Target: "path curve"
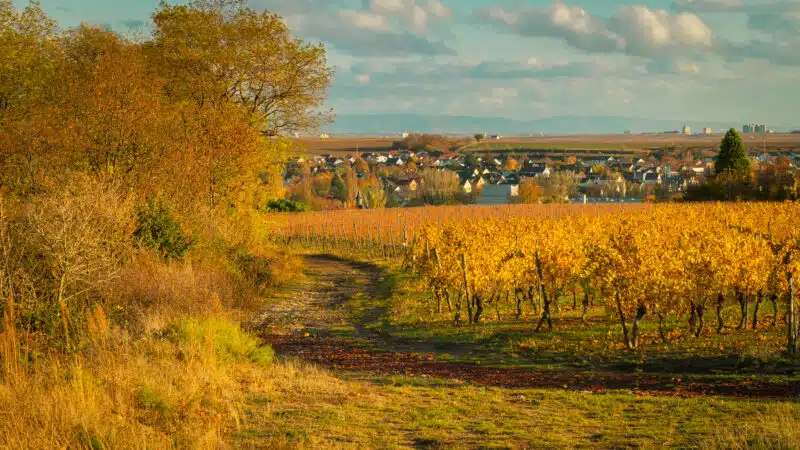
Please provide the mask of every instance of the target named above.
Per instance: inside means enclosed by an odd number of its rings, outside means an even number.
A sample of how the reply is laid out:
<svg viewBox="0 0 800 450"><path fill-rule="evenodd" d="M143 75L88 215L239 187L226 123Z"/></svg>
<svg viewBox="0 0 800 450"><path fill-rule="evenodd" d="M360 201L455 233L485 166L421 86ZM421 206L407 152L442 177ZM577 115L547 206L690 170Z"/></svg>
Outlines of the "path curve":
<svg viewBox="0 0 800 450"><path fill-rule="evenodd" d="M384 285L382 269L370 264L349 261L326 255L307 256L305 276L278 292L268 304L258 319L264 340L284 356L300 358L327 368L379 375L421 376L442 379L457 383L469 383L507 388L565 389L590 392L602 392L618 389L630 390L644 395L667 396L692 396L715 395L767 398L800 398L800 387L797 383L757 381L746 383L735 381L724 383L717 379L698 377L683 383L670 377L606 371L590 372L567 369L552 370L485 367L475 364L438 361L430 345L397 341L368 326L379 319L387 310L379 300L391 294ZM375 307L361 313L360 317L351 318L344 304L356 295L366 295L375 300Z"/></svg>

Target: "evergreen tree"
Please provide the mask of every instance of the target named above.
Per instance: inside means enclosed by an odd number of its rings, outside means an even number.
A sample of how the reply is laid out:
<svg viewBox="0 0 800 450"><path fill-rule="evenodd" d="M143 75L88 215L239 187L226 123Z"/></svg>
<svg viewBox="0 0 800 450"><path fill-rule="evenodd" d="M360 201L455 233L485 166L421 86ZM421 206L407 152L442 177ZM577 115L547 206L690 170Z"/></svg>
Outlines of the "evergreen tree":
<svg viewBox="0 0 800 450"><path fill-rule="evenodd" d="M347 190L344 182L338 172L334 172L334 174L331 183L331 187L330 191L332 196L337 199L343 202L347 202Z"/></svg>
<svg viewBox="0 0 800 450"><path fill-rule="evenodd" d="M720 175L727 172L731 175L746 176L750 174L751 164L747 151L740 136L735 129L731 128L726 134L721 142L720 149L715 166L716 174Z"/></svg>

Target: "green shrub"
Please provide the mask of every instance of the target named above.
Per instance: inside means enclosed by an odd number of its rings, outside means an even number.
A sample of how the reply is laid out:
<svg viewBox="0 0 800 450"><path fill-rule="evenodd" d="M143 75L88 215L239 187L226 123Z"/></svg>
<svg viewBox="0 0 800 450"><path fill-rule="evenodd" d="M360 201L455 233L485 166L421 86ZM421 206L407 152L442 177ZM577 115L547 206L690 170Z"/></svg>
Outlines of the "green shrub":
<svg viewBox="0 0 800 450"><path fill-rule="evenodd" d="M269 365L275 360L274 350L269 345L261 345L257 338L247 333L237 324L230 321L218 318L209 318L203 319L187 318L179 321L173 328L174 335L181 342L193 345L202 345L210 339L215 355L220 361L233 362L249 361L262 365Z"/></svg>
<svg viewBox="0 0 800 450"><path fill-rule="evenodd" d="M305 212L310 211L309 206L301 202L284 199L276 199L268 202L266 206L266 210L270 212Z"/></svg>
<svg viewBox="0 0 800 450"><path fill-rule="evenodd" d="M139 407L155 411L165 417L169 411L169 406L166 400L160 392L150 386L142 385L144 386L139 386L136 392L136 402Z"/></svg>
<svg viewBox="0 0 800 450"><path fill-rule="evenodd" d="M137 213L137 226L134 235L140 246L157 250L160 256L166 261L182 258L193 245L192 240L186 235L177 219L173 217L167 206L163 202L155 201L148 201L147 205Z"/></svg>

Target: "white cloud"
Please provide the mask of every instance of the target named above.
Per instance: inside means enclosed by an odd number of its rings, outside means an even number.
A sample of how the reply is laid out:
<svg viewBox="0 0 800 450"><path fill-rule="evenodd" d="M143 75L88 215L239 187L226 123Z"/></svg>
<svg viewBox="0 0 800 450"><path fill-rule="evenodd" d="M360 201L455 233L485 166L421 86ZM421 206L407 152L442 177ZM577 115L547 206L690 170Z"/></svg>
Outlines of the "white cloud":
<svg viewBox="0 0 800 450"><path fill-rule="evenodd" d="M386 20L383 16L363 11L347 10L339 10L339 16L346 22L358 28L366 30L377 31L387 31L390 29Z"/></svg>
<svg viewBox="0 0 800 450"><path fill-rule="evenodd" d="M546 7L523 7L517 10L510 10L500 7L492 7L475 11L475 15L479 20L525 36L537 37L550 37L562 39L575 48L593 53L621 53L647 57L680 52L700 52L711 47L714 41L714 35L708 26L695 14L687 12L676 15L661 9L651 9L644 6L620 6L612 17L606 18L592 15L582 8L558 1Z"/></svg>
<svg viewBox="0 0 800 450"><path fill-rule="evenodd" d="M394 8L391 2L399 2L401 7L408 0L372 0L383 3L374 9L369 8L357 9L340 8L332 5L328 2L308 0L250 0L251 7L262 8L282 14L293 33L306 39L317 39L343 52L360 57L406 57L410 55L452 55L455 51L442 41L406 31L406 27L399 26L392 20ZM434 10L426 10L426 19Z"/></svg>
<svg viewBox="0 0 800 450"><path fill-rule="evenodd" d="M402 21L411 25L413 30L418 33L423 33L428 30L429 22L433 19L448 19L452 17L452 10L444 5L440 0L365 0L365 8L374 13L386 17L395 17Z"/></svg>

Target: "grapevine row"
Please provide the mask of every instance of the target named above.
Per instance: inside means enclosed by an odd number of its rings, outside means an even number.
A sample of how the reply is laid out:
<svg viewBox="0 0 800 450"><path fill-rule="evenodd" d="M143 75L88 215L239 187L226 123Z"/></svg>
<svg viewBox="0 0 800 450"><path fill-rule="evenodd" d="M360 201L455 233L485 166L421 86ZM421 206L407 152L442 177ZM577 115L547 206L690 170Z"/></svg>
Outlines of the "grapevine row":
<svg viewBox="0 0 800 450"><path fill-rule="evenodd" d="M561 295L580 292L585 309L592 297L600 301L622 326L624 344L630 348L638 346L640 323L647 317L656 318L662 325L668 316L688 314L690 329L699 337L707 325L709 312L716 312L717 330L724 328L722 309L729 302L739 303L742 313L739 329L746 326L749 303L754 302L756 311L763 302L771 302L777 313L779 303L787 305L789 352L797 350L797 304L794 284L800 267L800 230L797 226L800 210L798 204L781 204L741 204L668 205L622 210L615 214L569 214L558 217L531 217L497 218L431 223L420 228L406 258L407 264L422 277L438 301L455 305L454 322L479 322L487 305L508 298L516 302L518 318L524 304L530 303L540 316L535 329L552 328L553 309ZM660 326L662 340L666 338Z"/></svg>

